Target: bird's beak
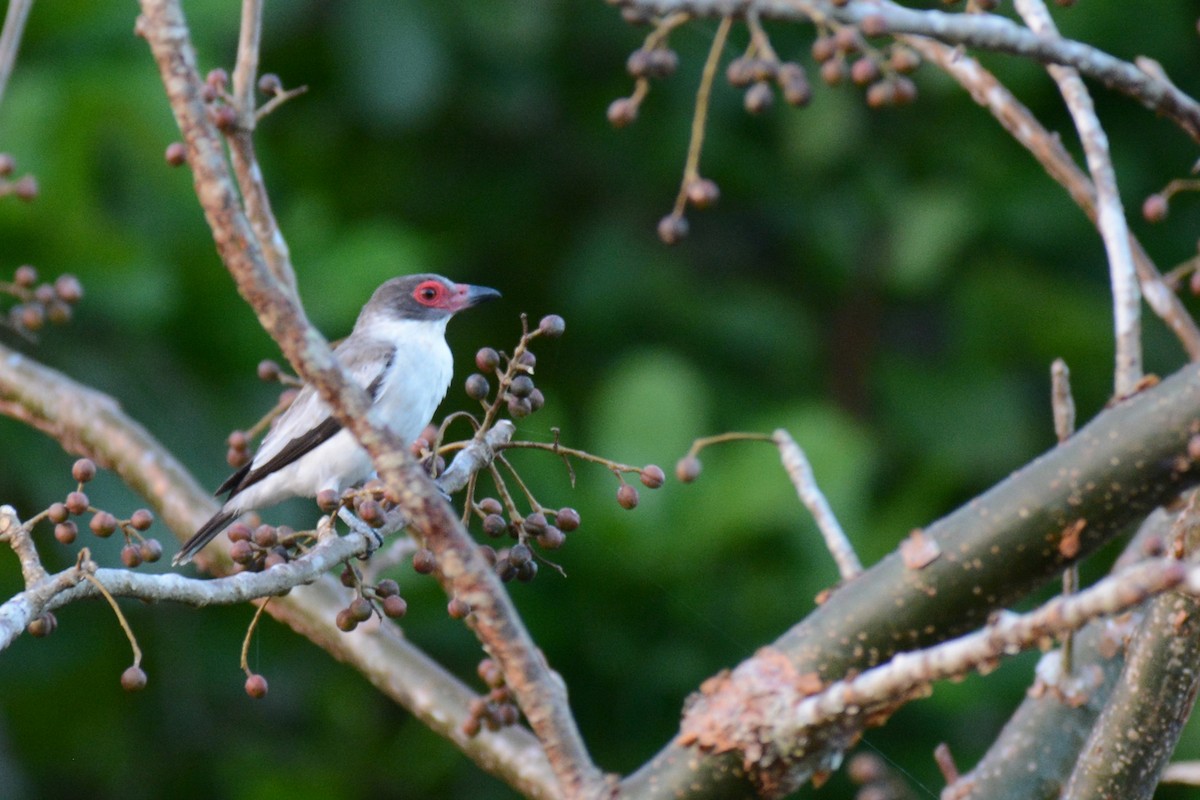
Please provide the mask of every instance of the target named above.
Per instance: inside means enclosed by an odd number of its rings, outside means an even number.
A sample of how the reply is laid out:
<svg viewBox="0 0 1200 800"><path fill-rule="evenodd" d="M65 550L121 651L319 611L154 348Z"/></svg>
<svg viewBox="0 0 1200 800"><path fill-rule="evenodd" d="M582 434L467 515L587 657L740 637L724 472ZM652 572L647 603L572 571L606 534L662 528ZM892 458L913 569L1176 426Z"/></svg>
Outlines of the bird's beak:
<svg viewBox="0 0 1200 800"><path fill-rule="evenodd" d="M472 307L488 300L501 297L501 292L488 287L464 284L456 284L455 293L449 304L449 310L455 312Z"/></svg>

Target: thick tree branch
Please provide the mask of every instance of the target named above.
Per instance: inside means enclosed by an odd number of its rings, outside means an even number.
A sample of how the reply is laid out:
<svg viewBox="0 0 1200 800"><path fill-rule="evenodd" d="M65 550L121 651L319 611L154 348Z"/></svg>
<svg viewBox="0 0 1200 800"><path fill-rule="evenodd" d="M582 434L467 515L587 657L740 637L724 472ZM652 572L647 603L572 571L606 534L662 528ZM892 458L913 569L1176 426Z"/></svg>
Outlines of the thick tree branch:
<svg viewBox="0 0 1200 800"><path fill-rule="evenodd" d="M794 672L825 683L884 662L898 652L936 643L984 622L990 613L1015 601L1200 479L1200 471L1188 456L1188 441L1200 428L1200 368L1192 366L1103 413L1073 436L979 497L921 532L941 554L920 568L911 568L897 551L833 593L825 603L771 646L786 656ZM720 796L746 790L739 758L704 756L675 742L623 784L630 794L649 797ZM1073 547L1060 549L1060 542L1069 535Z"/></svg>

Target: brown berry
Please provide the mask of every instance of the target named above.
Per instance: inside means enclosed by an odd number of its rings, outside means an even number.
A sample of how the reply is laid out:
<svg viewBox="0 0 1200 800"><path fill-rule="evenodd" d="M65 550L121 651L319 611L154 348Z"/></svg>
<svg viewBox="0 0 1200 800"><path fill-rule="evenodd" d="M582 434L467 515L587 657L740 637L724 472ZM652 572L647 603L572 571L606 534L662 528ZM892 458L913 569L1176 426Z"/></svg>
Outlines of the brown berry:
<svg viewBox="0 0 1200 800"><path fill-rule="evenodd" d="M837 59L832 59L822 63L820 70L820 75L823 81L830 86L837 86L841 84L845 76L845 70L843 62Z"/></svg>
<svg viewBox="0 0 1200 800"><path fill-rule="evenodd" d="M268 682L261 674L252 674L247 677L245 684L245 690L248 696L254 699L261 699L267 695L268 691Z"/></svg>
<svg viewBox="0 0 1200 800"><path fill-rule="evenodd" d="M506 531L507 525L503 517L498 514L487 514L484 519L482 525L483 531L489 536L496 538L502 536Z"/></svg>
<svg viewBox="0 0 1200 800"><path fill-rule="evenodd" d="M530 561L516 569L516 577L520 582L527 583L531 582L536 577L538 570L538 565L536 561Z"/></svg>
<svg viewBox="0 0 1200 800"><path fill-rule="evenodd" d="M222 133L230 134L235 131L237 124L237 113L231 106L222 104L211 108L210 113L213 123Z"/></svg>
<svg viewBox="0 0 1200 800"><path fill-rule="evenodd" d="M499 367L500 359L498 352L494 349L489 347L484 347L477 351L475 358L475 362L478 369L482 372L493 372Z"/></svg>
<svg viewBox="0 0 1200 800"><path fill-rule="evenodd" d="M276 382L280 380L282 376L282 371L280 366L276 361L269 359L264 359L257 364L256 372L257 376L261 381L268 382Z"/></svg>
<svg viewBox="0 0 1200 800"><path fill-rule="evenodd" d="M254 529L251 539L257 546L264 548L269 548L278 543L278 533L276 528L267 524L263 524Z"/></svg>
<svg viewBox="0 0 1200 800"><path fill-rule="evenodd" d="M139 666L135 665L127 668L122 674L120 680L122 688L128 692L133 692L143 690L147 684L147 675Z"/></svg>
<svg viewBox="0 0 1200 800"><path fill-rule="evenodd" d="M144 532L152 526L154 518L152 512L145 508L135 510L130 518L130 524L136 530Z"/></svg>
<svg viewBox="0 0 1200 800"><path fill-rule="evenodd" d="M208 72L205 79L206 84L219 91L223 91L228 83L228 74L225 69L217 67Z"/></svg>
<svg viewBox="0 0 1200 800"><path fill-rule="evenodd" d="M27 288L34 286L37 282L38 278L38 272L34 266L26 264L18 267L14 273L14 283L20 286Z"/></svg>
<svg viewBox="0 0 1200 800"><path fill-rule="evenodd" d="M770 109L774 100L774 94L769 84L764 81L760 81L748 88L743 98L746 111L752 114L760 114Z"/></svg>
<svg viewBox="0 0 1200 800"><path fill-rule="evenodd" d="M96 466L94 462L87 458L80 458L72 465L72 476L78 483L85 483L93 479L96 474Z"/></svg>
<svg viewBox="0 0 1200 800"><path fill-rule="evenodd" d="M678 461L676 465L675 473L678 480L685 483L693 482L699 476L701 469L701 462L696 456L688 455Z"/></svg>
<svg viewBox="0 0 1200 800"><path fill-rule="evenodd" d="M266 95L275 95L282 91L282 82L278 75L273 73L264 73L259 79L257 85L259 92Z"/></svg>
<svg viewBox="0 0 1200 800"><path fill-rule="evenodd" d="M500 514L503 509L498 499L492 497L488 497L478 501L477 506L479 510L486 514Z"/></svg>
<svg viewBox="0 0 1200 800"><path fill-rule="evenodd" d="M474 373L467 377L465 384L465 390L467 395L472 399L479 401L485 400L490 391L490 384L482 374Z"/></svg>
<svg viewBox="0 0 1200 800"><path fill-rule="evenodd" d="M55 615L51 612L47 612L31 621L27 627L27 632L36 638L43 638L53 633L57 626L57 620Z"/></svg>
<svg viewBox="0 0 1200 800"><path fill-rule="evenodd" d="M657 233L660 240L667 245L674 245L687 236L689 228L688 223L685 217L673 213L665 216L660 220L657 226Z"/></svg>
<svg viewBox="0 0 1200 800"><path fill-rule="evenodd" d="M383 612L388 618L397 619L405 616L407 609L407 603L404 598L397 595L392 595L383 599Z"/></svg>
<svg viewBox="0 0 1200 800"><path fill-rule="evenodd" d="M548 338L557 338L563 335L565 331L565 322L562 316L551 314L543 317L540 321L538 327L539 332L544 336Z"/></svg>
<svg viewBox="0 0 1200 800"><path fill-rule="evenodd" d="M247 524L241 522L237 522L227 528L226 535L230 542L244 541L248 542L252 536L252 532Z"/></svg>
<svg viewBox="0 0 1200 800"><path fill-rule="evenodd" d="M904 74L910 73L916 70L920 64L920 58L918 54L910 48L901 46L897 46L892 49L889 58L889 64L896 72Z"/></svg>
<svg viewBox="0 0 1200 800"><path fill-rule="evenodd" d="M163 552L162 544L156 539L146 539L139 545L139 550L142 560L147 563L154 563L161 559Z"/></svg>
<svg viewBox="0 0 1200 800"><path fill-rule="evenodd" d="M917 97L917 91L916 86L911 79L902 76L892 78L891 82L894 88L894 101L897 106L908 105L915 101Z"/></svg>
<svg viewBox="0 0 1200 800"><path fill-rule="evenodd" d="M470 614L470 607L468 603L460 598L454 597L448 602L447 609L449 615L455 619L464 619Z"/></svg>
<svg viewBox="0 0 1200 800"><path fill-rule="evenodd" d="M872 37L878 37L887 33L887 25L883 16L879 14L868 14L863 18L859 24L860 29L865 36Z"/></svg>
<svg viewBox="0 0 1200 800"><path fill-rule="evenodd" d="M544 407L545 401L544 395L540 389L534 388L527 399L530 405L531 413L535 413Z"/></svg>
<svg viewBox="0 0 1200 800"><path fill-rule="evenodd" d="M362 597L357 597L352 601L348 607L351 616L359 622L364 622L370 619L373 612L373 608L369 600Z"/></svg>
<svg viewBox="0 0 1200 800"><path fill-rule="evenodd" d="M339 610L335 617L335 626L343 632L349 633L356 629L358 625L358 621L353 615L347 607Z"/></svg>
<svg viewBox="0 0 1200 800"><path fill-rule="evenodd" d="M134 569L141 565L142 560L139 548L131 544L127 544L122 549L120 555L121 561L127 568Z"/></svg>
<svg viewBox="0 0 1200 800"><path fill-rule="evenodd" d="M110 512L101 511L94 514L88 526L96 536L103 538L110 536L118 528L118 521Z"/></svg>
<svg viewBox="0 0 1200 800"><path fill-rule="evenodd" d="M77 537L78 529L77 524L73 521L64 521L56 525L54 531L54 536L61 544L68 545L74 543Z"/></svg>
<svg viewBox="0 0 1200 800"><path fill-rule="evenodd" d="M856 85L865 86L876 80L879 76L879 69L877 64L873 58L869 56L865 56L856 60L851 66L850 73L851 79Z"/></svg>
<svg viewBox="0 0 1200 800"><path fill-rule="evenodd" d="M650 464L643 468L639 476L643 485L651 489L656 489L661 487L665 481L665 475L662 469L658 465Z"/></svg>
<svg viewBox="0 0 1200 800"><path fill-rule="evenodd" d="M1162 194L1155 193L1148 196L1143 203L1142 210L1143 217L1150 223L1157 223L1162 221L1168 216L1168 199Z"/></svg>
<svg viewBox="0 0 1200 800"><path fill-rule="evenodd" d="M606 115L609 122L614 128L623 128L636 121L638 112L638 105L632 98L622 97L612 101L607 109Z"/></svg>
<svg viewBox="0 0 1200 800"><path fill-rule="evenodd" d="M696 178L688 183L686 190L688 202L699 209L706 209L714 205L719 198L720 194L717 184L709 178Z"/></svg>
<svg viewBox="0 0 1200 800"><path fill-rule="evenodd" d="M412 561L415 571L421 574L429 574L433 572L436 567L436 558L433 552L427 548L421 548L413 553Z"/></svg>
<svg viewBox="0 0 1200 800"><path fill-rule="evenodd" d="M639 49L632 52L628 57L626 63L626 68L631 77L637 78L646 77L650 70L650 51Z"/></svg>
<svg viewBox="0 0 1200 800"><path fill-rule="evenodd" d="M566 540L566 536L561 529L555 526L547 526L542 532L537 535L537 541L540 547L549 550L553 550L561 548Z"/></svg>
<svg viewBox="0 0 1200 800"><path fill-rule="evenodd" d="M519 398L526 398L530 395L534 388L533 380L527 375L518 375L512 381L508 389L512 395Z"/></svg>
<svg viewBox="0 0 1200 800"><path fill-rule="evenodd" d="M25 175L16 182L13 187L13 192L21 201L30 202L36 199L38 194L38 185L36 179L31 175Z"/></svg>
<svg viewBox="0 0 1200 800"><path fill-rule="evenodd" d="M80 515L86 512L90 504L88 496L79 490L68 494L65 501L65 505L68 511L74 515Z"/></svg>
<svg viewBox="0 0 1200 800"><path fill-rule="evenodd" d="M570 532L576 530L580 526L581 520L579 512L573 508L569 507L563 507L557 513L555 519L555 523L557 527L566 532Z"/></svg>
<svg viewBox="0 0 1200 800"><path fill-rule="evenodd" d="M15 160L9 153L0 153L0 177L6 177L12 174L16 167Z"/></svg>
<svg viewBox="0 0 1200 800"><path fill-rule="evenodd" d="M514 419L522 419L528 416L532 411L532 405L528 398L524 398L515 396L509 396L507 407L510 416Z"/></svg>
<svg viewBox="0 0 1200 800"><path fill-rule="evenodd" d="M867 90L866 99L867 105L872 108L880 108L894 104L895 100L895 86L889 81L881 81L871 85Z"/></svg>
<svg viewBox="0 0 1200 800"><path fill-rule="evenodd" d="M230 558L236 563L246 565L253 561L255 554L255 550L249 541L245 540L239 540L233 542L230 547Z"/></svg>
<svg viewBox="0 0 1200 800"><path fill-rule="evenodd" d="M317 493L316 501L320 510L326 513L330 513L336 510L340 504L340 495L336 490L330 489L324 489Z"/></svg>
<svg viewBox="0 0 1200 800"><path fill-rule="evenodd" d="M626 510L630 510L638 506L639 498L638 490L634 486L624 483L619 488L617 494L617 500L619 505Z"/></svg>
<svg viewBox="0 0 1200 800"><path fill-rule="evenodd" d="M166 162L169 166L176 167L181 166L187 163L187 148L182 142L176 141L170 143L165 150L164 157Z"/></svg>
<svg viewBox="0 0 1200 800"><path fill-rule="evenodd" d="M739 57L730 62L726 71L726 77L728 81L732 86L740 88L747 86L754 81L754 71L752 60L745 57Z"/></svg>
<svg viewBox="0 0 1200 800"><path fill-rule="evenodd" d="M780 66L776 77L776 81L786 102L793 107L805 107L811 100L812 92L805 70L798 64L789 62Z"/></svg>
<svg viewBox="0 0 1200 800"><path fill-rule="evenodd" d="M47 510L47 516L50 521L57 524L64 522L69 518L69 513L65 505L59 501L51 504Z"/></svg>
<svg viewBox="0 0 1200 800"><path fill-rule="evenodd" d="M679 60L677 55L674 51L667 48L657 48L648 52L648 64L645 76L659 79L671 76L677 69Z"/></svg>
<svg viewBox="0 0 1200 800"><path fill-rule="evenodd" d="M837 31L834 36L834 42L836 50L843 53L853 52L859 49L859 37L857 31L852 27L848 26L844 26Z"/></svg>

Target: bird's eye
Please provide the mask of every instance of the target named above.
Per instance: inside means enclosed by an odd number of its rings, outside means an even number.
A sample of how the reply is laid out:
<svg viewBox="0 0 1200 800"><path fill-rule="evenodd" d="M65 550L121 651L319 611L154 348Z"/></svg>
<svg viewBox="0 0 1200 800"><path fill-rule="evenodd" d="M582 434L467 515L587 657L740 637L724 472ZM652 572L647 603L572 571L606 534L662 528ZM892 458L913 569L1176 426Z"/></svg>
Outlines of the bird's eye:
<svg viewBox="0 0 1200 800"><path fill-rule="evenodd" d="M413 298L423 305L431 306L436 305L443 298L446 293L446 288L440 283L436 281L425 281L417 286L413 292Z"/></svg>

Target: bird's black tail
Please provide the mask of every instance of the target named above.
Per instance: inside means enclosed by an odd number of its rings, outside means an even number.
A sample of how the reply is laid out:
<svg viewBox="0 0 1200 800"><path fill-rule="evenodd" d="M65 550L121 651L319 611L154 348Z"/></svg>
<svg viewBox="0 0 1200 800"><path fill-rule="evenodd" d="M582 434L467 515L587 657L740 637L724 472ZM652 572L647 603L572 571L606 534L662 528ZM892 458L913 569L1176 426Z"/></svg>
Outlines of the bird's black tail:
<svg viewBox="0 0 1200 800"><path fill-rule="evenodd" d="M192 558L196 554L240 515L241 509L222 509L211 518L186 542L172 560L172 565L177 566L188 563Z"/></svg>

